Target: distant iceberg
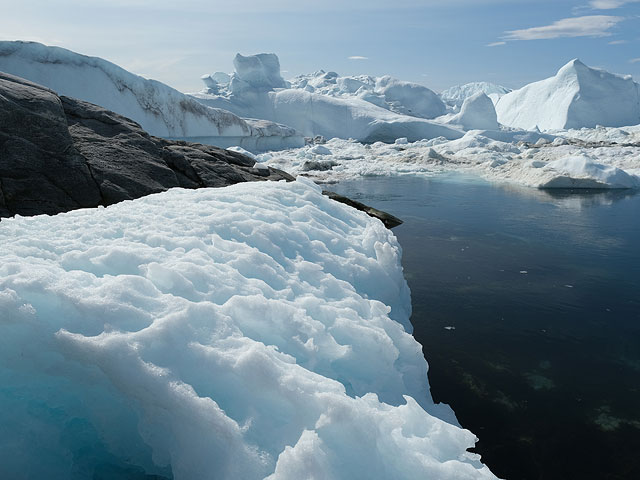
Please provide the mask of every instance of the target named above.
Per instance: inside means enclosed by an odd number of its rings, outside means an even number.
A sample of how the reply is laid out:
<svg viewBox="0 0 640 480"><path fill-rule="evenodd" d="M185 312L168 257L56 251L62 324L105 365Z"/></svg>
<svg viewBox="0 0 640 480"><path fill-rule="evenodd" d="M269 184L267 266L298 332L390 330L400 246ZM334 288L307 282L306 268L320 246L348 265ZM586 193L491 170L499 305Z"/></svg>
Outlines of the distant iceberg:
<svg viewBox="0 0 640 480"><path fill-rule="evenodd" d="M252 56L236 56L234 60L235 71L229 78L229 84L219 84L212 75L204 75L205 90L192 94L194 98L206 105L231 111L242 117L261 118L293 127L309 138L319 135L329 138L351 138L366 142L380 141L391 142L398 138L406 137L411 141L442 136L451 139L462 137L463 133L460 129L426 119L436 117L446 112L446 107L434 92L423 86L386 77L375 79L371 77L339 77L333 72L320 72L307 79L298 78L288 83L280 75L278 58L273 54L259 54Z"/></svg>
<svg viewBox="0 0 640 480"><path fill-rule="evenodd" d="M467 84L454 86L447 89L440 93L440 98L448 105L455 107L461 107L465 100L479 93L483 93L489 97L495 104L499 98L508 93L512 90L496 84L485 82L473 82Z"/></svg>

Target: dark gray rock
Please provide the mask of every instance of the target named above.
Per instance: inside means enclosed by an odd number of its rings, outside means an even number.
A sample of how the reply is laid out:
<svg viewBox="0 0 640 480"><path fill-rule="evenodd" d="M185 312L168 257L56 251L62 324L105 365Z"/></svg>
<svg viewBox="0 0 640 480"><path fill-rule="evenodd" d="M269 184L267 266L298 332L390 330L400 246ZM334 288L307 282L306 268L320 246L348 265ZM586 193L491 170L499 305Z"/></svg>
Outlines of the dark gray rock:
<svg viewBox="0 0 640 480"><path fill-rule="evenodd" d="M274 169L258 170L253 168L254 161L240 154L215 147L178 141L171 141L150 136L135 122L96 105L66 97L60 97L51 90L15 76L0 73L0 217L16 215L53 214L78 208L112 204L177 187L192 188L224 186L247 181L294 179L287 174Z"/></svg>
<svg viewBox="0 0 640 480"><path fill-rule="evenodd" d="M17 77L0 72L0 218L16 215L54 214L79 208L104 206L177 187L189 188L220 187L248 181L283 180L292 181L293 177L279 170L254 168L255 161L241 154L211 146L181 141L172 141L151 136L132 120L90 103L58 95L50 89ZM333 193L325 192L331 197L380 219L390 228L402 222L393 216Z"/></svg>

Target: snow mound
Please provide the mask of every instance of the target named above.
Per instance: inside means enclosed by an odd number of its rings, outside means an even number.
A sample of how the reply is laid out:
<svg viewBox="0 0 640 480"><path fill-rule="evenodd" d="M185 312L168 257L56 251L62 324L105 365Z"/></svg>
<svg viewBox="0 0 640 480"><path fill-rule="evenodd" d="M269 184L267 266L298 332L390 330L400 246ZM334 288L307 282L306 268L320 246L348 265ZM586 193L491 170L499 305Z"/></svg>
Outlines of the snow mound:
<svg viewBox="0 0 640 480"><path fill-rule="evenodd" d="M326 478L336 479L495 478L476 456L466 451L476 440L473 434L458 427L449 409L433 403L428 392L427 367L420 346L409 333L410 297L400 263L400 248L394 235L377 220L325 197L308 179L304 182L241 185L218 189L174 190L100 209L75 211L62 215L7 219L0 222L0 425L1 477L19 479L62 478L164 478L275 479Z"/></svg>
<svg viewBox="0 0 640 480"><path fill-rule="evenodd" d="M590 68L575 58L561 68L555 76L526 86L503 96L496 105L498 120L503 125L531 130L538 128L542 130L578 129L584 127L594 128L598 125L615 127L640 124L640 102L639 85L633 81L631 77L612 74L602 70Z"/></svg>
<svg viewBox="0 0 640 480"><path fill-rule="evenodd" d="M206 105L231 111L240 116L265 119L292 127L309 137L320 135L329 138L352 138L367 142L379 141L392 142L401 137L414 141L442 136L452 139L464 135L459 129L422 118L417 114L431 117L444 113L446 107L435 94L425 87L398 81L389 77L377 78L362 76L349 78L339 77L337 73L321 71L305 78L299 77L291 82L292 88L281 88L266 80L255 81L253 85L240 79L245 73L236 71L232 77L231 83L224 88L218 84L217 89L208 88L191 96ZM255 66L250 72L260 72L259 77L266 77L265 69ZM270 64L277 65L277 57L269 53ZM276 71L274 67L266 70L275 75ZM207 77L205 85L213 84ZM262 54L253 57L261 58ZM403 114L411 113L417 116Z"/></svg>
<svg viewBox="0 0 640 480"><path fill-rule="evenodd" d="M496 84L485 82L475 82L466 84L454 86L440 93L440 98L447 104L454 107L461 107L465 100L466 99L475 95L478 93L483 93L493 100L495 104L499 98L512 90Z"/></svg>
<svg viewBox="0 0 640 480"><path fill-rule="evenodd" d="M497 119L497 115L492 101L484 92L479 92L467 98L463 102L460 112L451 119L450 123L461 125L465 130L471 130L475 129L482 130L498 130L500 127Z"/></svg>
<svg viewBox="0 0 640 480"><path fill-rule="evenodd" d="M272 137L263 141L257 139L244 140L247 148L263 143L279 145L283 148L303 145L303 138L292 129L281 125L272 125L268 128L255 128L251 121L247 121L230 112L205 106L186 95L162 83L133 74L103 59L81 55L59 47L50 47L34 42L4 42L0 43L0 70L48 87L59 94L84 100L101 106L136 121L149 133L156 136L175 138L189 138L221 146L228 145L216 143L216 138L225 138L229 144L239 144L247 137Z"/></svg>

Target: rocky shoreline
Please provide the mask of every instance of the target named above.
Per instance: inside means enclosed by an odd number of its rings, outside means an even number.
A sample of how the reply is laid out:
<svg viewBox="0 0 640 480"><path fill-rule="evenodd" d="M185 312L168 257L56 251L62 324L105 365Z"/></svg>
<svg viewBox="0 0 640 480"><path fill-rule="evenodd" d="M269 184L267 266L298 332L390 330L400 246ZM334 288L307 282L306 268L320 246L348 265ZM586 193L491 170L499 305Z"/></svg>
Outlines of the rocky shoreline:
<svg viewBox="0 0 640 480"><path fill-rule="evenodd" d="M132 120L93 104L57 94L52 90L19 77L0 72L0 218L21 215L55 214L81 208L105 206L178 187L186 188L221 187L249 181L282 180L290 181L295 178L281 170L266 167L257 168L254 160L242 154L212 146L151 136ZM335 194L330 197L348 204L380 219L390 228L402 222L394 217Z"/></svg>

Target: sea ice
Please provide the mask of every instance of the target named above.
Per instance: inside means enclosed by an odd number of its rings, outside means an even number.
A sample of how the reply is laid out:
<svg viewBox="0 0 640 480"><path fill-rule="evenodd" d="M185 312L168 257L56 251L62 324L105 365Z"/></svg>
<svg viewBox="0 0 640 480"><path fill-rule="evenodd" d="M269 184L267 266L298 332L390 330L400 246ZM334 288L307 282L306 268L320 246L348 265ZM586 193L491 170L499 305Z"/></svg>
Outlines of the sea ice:
<svg viewBox="0 0 640 480"><path fill-rule="evenodd" d="M451 410L430 400L422 348L409 333L411 308L408 287L403 277L397 240L377 219L326 198L309 179L293 182L240 184L223 189L174 190L103 208L50 216L4 219L0 223L0 296L0 478L14 479L71 478L146 478L145 474L191 480L200 478L294 480L305 478L350 479L495 478L476 456L466 451L476 440L473 434L457 426Z"/></svg>
<svg viewBox="0 0 640 480"><path fill-rule="evenodd" d="M499 130L470 130L461 139L451 140L439 138L414 142L387 144L379 142L370 145L348 140L330 139L325 146L331 151L331 155L322 155L322 163L332 167L325 169L310 169L304 166L320 161L319 157L310 146L266 154L259 158L270 166L283 169L293 174L306 174L319 181L328 182L344 179L353 179L365 176L412 175L429 176L453 171L480 176L492 181L509 182L533 187L552 188L640 188L640 145L586 144L569 142L559 137L533 132L503 129ZM564 141L557 142L557 137Z"/></svg>

